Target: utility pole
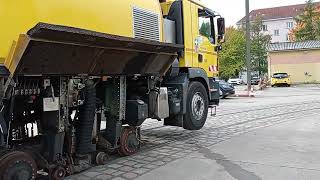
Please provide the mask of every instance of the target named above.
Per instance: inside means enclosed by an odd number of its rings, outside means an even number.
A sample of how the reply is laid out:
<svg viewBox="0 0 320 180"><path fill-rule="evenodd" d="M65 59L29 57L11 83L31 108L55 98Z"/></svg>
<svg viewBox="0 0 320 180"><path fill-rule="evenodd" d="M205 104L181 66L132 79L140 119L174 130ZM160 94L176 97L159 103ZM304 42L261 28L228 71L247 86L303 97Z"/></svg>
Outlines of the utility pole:
<svg viewBox="0 0 320 180"><path fill-rule="evenodd" d="M250 13L249 4L249 0L245 0L246 8L246 57L247 75L247 83L248 95L250 94L251 88L251 40L250 35L251 37L250 30Z"/></svg>

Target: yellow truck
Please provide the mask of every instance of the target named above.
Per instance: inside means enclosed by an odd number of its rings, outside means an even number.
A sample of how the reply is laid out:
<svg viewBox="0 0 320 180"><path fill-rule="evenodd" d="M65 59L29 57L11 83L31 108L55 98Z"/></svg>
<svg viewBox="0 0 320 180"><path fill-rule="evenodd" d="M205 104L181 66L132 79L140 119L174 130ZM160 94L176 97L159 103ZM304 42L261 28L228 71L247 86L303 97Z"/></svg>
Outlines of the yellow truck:
<svg viewBox="0 0 320 180"><path fill-rule="evenodd" d="M48 0L44 1L38 0L0 0L0 75L0 180L14 179L19 180L36 179L38 169L47 172L50 179L60 179L96 165L105 164L109 152L115 151L124 156L133 155L140 147L140 127L147 118L165 121L163 125L180 127L190 130L200 130L205 124L208 114L208 108L219 104L219 84L215 79L218 74L217 52L221 50L220 42L223 42L225 30L224 19L217 13L206 7L196 0L97 0L93 1L79 0ZM203 31L198 30L204 22L208 28Z"/></svg>

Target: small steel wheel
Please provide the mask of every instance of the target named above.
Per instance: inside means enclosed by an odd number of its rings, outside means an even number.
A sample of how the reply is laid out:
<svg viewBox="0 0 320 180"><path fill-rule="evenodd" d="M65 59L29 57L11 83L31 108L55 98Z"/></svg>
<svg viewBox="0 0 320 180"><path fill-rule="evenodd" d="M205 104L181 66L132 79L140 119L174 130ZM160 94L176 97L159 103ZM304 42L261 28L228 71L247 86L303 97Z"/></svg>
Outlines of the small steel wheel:
<svg viewBox="0 0 320 180"><path fill-rule="evenodd" d="M107 163L105 162L107 162L109 158L108 154L107 154L103 152L99 152L96 156L96 164L99 165L103 165Z"/></svg>
<svg viewBox="0 0 320 180"><path fill-rule="evenodd" d="M28 154L24 152L17 151L13 151L6 154L4 154L0 159L0 179L7 180L32 180L36 179L37 173L37 167L36 163L32 157Z"/></svg>
<svg viewBox="0 0 320 180"><path fill-rule="evenodd" d="M65 178L67 171L66 173L66 169L60 166L58 166L54 168L50 173L51 179L54 180L63 180Z"/></svg>
<svg viewBox="0 0 320 180"><path fill-rule="evenodd" d="M118 153L122 156L129 156L135 154L140 148L140 136L138 131L140 131L135 127L127 127L123 128L120 138L120 146L118 150Z"/></svg>

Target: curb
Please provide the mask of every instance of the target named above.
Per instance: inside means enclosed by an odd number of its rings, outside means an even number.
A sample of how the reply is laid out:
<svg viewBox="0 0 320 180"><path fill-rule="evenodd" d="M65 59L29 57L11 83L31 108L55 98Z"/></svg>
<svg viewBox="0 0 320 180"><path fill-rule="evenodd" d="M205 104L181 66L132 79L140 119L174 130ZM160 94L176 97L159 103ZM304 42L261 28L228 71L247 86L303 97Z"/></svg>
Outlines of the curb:
<svg viewBox="0 0 320 180"><path fill-rule="evenodd" d="M250 97L254 98L256 96L252 94L247 95L249 94L237 94L233 96L236 97Z"/></svg>
<svg viewBox="0 0 320 180"><path fill-rule="evenodd" d="M249 97L254 98L255 97L255 93L251 91L251 93L250 91L248 95L248 92L242 92L238 94L235 94L231 97Z"/></svg>

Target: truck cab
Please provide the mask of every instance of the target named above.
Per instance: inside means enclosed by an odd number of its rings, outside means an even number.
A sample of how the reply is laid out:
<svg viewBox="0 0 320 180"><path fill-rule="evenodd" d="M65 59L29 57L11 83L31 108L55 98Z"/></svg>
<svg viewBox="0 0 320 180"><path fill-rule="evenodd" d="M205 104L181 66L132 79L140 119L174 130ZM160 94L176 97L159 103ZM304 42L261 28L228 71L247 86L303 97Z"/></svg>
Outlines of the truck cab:
<svg viewBox="0 0 320 180"><path fill-rule="evenodd" d="M169 0L161 3L164 18L170 20L174 21L175 27L175 43L184 45L184 50L181 55L179 61L179 67L184 68L200 68L205 71L209 78L218 77L218 61L217 54L220 49L219 43L222 42L224 34L224 18L217 18L219 15L202 5L197 1L184 0L180 1ZM168 29L165 22L164 25L164 32ZM216 19L219 24L214 23ZM216 29L218 26L218 32Z"/></svg>
<svg viewBox="0 0 320 180"><path fill-rule="evenodd" d="M171 68L171 73L165 82L166 85L172 88L186 89L184 94L190 94L190 85L197 84L196 89L203 88L197 86L203 86L207 94L199 98L200 100L199 104L207 104L201 102L209 102L204 108L195 106L187 105L193 101L191 97L188 100L188 95L180 97L183 100L181 104L182 108L180 113L176 114L165 120L165 124L182 126L188 129L201 129L205 122L208 107L219 104L219 83L215 80L218 75L218 53L221 49L220 43L222 43L224 38L225 28L224 20L220 15L204 6L199 1L187 0L181 0L177 1L171 0L161 1L164 20L164 41L169 42L167 39L173 40L173 43L183 45L183 50L179 54L178 58ZM188 112L195 112L194 114L203 114L206 115L196 122L200 125L192 125L192 127L185 127L182 122L194 115L188 115ZM196 108L205 110L201 112L195 111Z"/></svg>

